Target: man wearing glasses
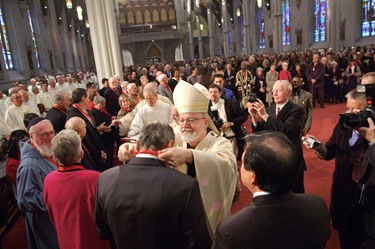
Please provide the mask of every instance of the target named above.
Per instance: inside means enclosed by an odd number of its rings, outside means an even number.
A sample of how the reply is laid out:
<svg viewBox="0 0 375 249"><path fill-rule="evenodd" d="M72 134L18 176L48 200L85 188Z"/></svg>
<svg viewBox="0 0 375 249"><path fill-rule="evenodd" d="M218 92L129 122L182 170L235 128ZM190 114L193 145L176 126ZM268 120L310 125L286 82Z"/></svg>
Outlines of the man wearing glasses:
<svg viewBox="0 0 375 249"><path fill-rule="evenodd" d="M50 121L40 117L36 117L31 120L28 127L29 129L30 140L22 142L20 142L21 159L17 174L17 201L20 211L25 212L25 217L28 246L30 249L39 248L59 248L56 232L47 212L43 196L44 178L51 172L57 169L57 165L52 158L52 140L54 137L54 130Z"/></svg>
<svg viewBox="0 0 375 249"><path fill-rule="evenodd" d="M197 179L206 214L208 218L209 227L212 233L215 234L216 228L225 217L229 216L236 185L236 173L237 169L236 160L231 143L225 138L220 136L214 124L207 113L208 105L208 98L209 94L206 88L202 87L198 91L199 84L192 85L184 81L180 81L174 91L173 95L175 106L179 114L178 120L180 128L180 132L175 135L180 137L172 148L164 149L158 152L158 158L170 166ZM119 160L126 161L132 157L129 145L123 145L119 151Z"/></svg>

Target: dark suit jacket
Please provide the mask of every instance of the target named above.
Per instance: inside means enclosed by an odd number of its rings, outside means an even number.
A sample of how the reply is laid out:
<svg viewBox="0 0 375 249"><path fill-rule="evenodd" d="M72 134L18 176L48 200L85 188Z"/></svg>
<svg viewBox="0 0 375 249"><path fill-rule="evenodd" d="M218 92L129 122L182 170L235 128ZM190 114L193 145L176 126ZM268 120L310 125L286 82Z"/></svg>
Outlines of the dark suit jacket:
<svg viewBox="0 0 375 249"><path fill-rule="evenodd" d="M52 107L47 113L46 118L51 121L52 124L55 132L56 134L62 130L65 129L66 118L66 114L57 109Z"/></svg>
<svg viewBox="0 0 375 249"><path fill-rule="evenodd" d="M242 129L241 125L248 119L248 116L246 112L243 108L242 109L238 100L225 100L224 104L225 106L225 110L228 122L233 122L234 126L231 127L233 131L236 135L236 137L243 135L242 133ZM209 116L212 118L214 117L212 112L211 110L212 102L211 100L209 101L208 112Z"/></svg>
<svg viewBox="0 0 375 249"><path fill-rule="evenodd" d="M101 238L114 239L117 248L156 248L160 249L167 248L175 249L182 248L192 248L203 249L211 247L211 241L205 219L205 214L198 184L195 179L165 166L161 161L151 158L139 158L135 157L126 165L115 167L103 172L98 180L95 213L95 222Z"/></svg>
<svg viewBox="0 0 375 249"><path fill-rule="evenodd" d="M361 248L375 248L375 145L371 145L364 153L361 162L360 166L354 172L355 175L358 175L360 180L358 185L363 191L362 195L360 200L363 205L364 221L365 225L365 236L362 240L362 244Z"/></svg>
<svg viewBox="0 0 375 249"><path fill-rule="evenodd" d="M314 69L314 64L312 61L307 67L306 72L306 76L309 82L310 85L311 83L311 79L315 79L317 83L313 84L313 88L323 88L324 86L324 81L325 67L322 63L318 62L316 67Z"/></svg>
<svg viewBox="0 0 375 249"><path fill-rule="evenodd" d="M290 192L282 195L272 195L258 196L254 198L251 204L232 216L224 220L217 229L216 234L216 249L242 249L246 248L261 249L323 249L330 235L330 225L327 207L323 199L317 196L305 194L295 194Z"/></svg>
<svg viewBox="0 0 375 249"><path fill-rule="evenodd" d="M252 127L254 131L271 130L278 131L285 134L291 142L297 155L297 159L299 163L299 168L301 171L306 169L305 161L304 160L302 146L301 137L301 133L303 128L304 122L304 111L301 107L296 104L292 103L289 100L285 105L280 111L278 119L275 118L276 112L276 105L272 105L271 107L267 107L266 111L269 116L267 122L262 121L258 123L256 127Z"/></svg>
<svg viewBox="0 0 375 249"><path fill-rule="evenodd" d="M224 87L231 89L233 91L235 89L236 77L236 72L233 70L232 69L228 75L228 70L224 70L224 79L226 80L224 84ZM228 79L232 76L234 78L230 79Z"/></svg>
<svg viewBox="0 0 375 249"><path fill-rule="evenodd" d="M96 124L93 125L78 109L73 106L68 109L67 114L66 120L68 120L73 117L79 117L83 119L85 121L86 125L86 135L83 139L82 141L86 148L90 151L91 155L96 163L95 170L99 170L100 171L102 167L101 160L101 138L99 132L96 127Z"/></svg>
<svg viewBox="0 0 375 249"><path fill-rule="evenodd" d="M355 181L353 180L352 175L354 166L359 157L368 147L367 141L363 139L359 141L353 146L349 146L349 140L352 136L352 130L343 130L339 124L337 124L329 140L325 145L327 148L327 154L324 160L330 160L335 159L335 169L333 175L331 194L331 204L330 209L332 222L332 226L339 231L347 226L351 212L359 200L359 196L360 190Z"/></svg>
<svg viewBox="0 0 375 249"><path fill-rule="evenodd" d="M105 100L106 98L106 108L112 117L113 116L117 116L117 114L119 111L121 109L118 101L119 97L114 91L109 88L105 91L104 96ZM118 88L119 92L120 96L121 94L121 88ZM98 125L100 125L99 123Z"/></svg>

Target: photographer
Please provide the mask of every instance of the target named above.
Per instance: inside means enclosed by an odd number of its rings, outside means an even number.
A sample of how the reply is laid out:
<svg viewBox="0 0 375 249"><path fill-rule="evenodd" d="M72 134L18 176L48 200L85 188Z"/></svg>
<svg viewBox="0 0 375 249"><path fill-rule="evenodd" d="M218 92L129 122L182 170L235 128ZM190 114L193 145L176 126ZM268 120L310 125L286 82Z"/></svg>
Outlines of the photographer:
<svg viewBox="0 0 375 249"><path fill-rule="evenodd" d="M301 136L304 123L304 110L299 106L289 101L289 98L292 92L292 85L287 80L279 80L275 82L272 91L275 103L276 104L266 108L260 99L254 102L247 103L248 111L252 118L253 129L255 132L265 130L272 130L282 132L289 138L293 145L293 147L297 154L298 165L299 167L297 179L292 190L296 193L304 193L304 186L303 179L306 168L305 162L303 157L303 153L301 140Z"/></svg>
<svg viewBox="0 0 375 249"><path fill-rule="evenodd" d="M221 133L225 137L232 143L233 148L233 152L237 158L237 160L241 160L242 153L244 149L246 143L243 138L246 134L242 128L242 124L248 119L248 115L246 115L246 111L242 108L237 100L232 101L230 100L225 100L221 98L222 91L220 87L215 84L209 85L209 93L210 99L209 103L208 114L211 118L217 128ZM237 199L240 192L240 184L238 174L235 195L234 200Z"/></svg>
<svg viewBox="0 0 375 249"><path fill-rule="evenodd" d="M368 142L353 129L343 129L340 124L337 124L328 142L324 145L317 141L314 136L309 135L302 138L306 147L310 149L314 149L318 157L325 160L330 160L335 159L335 169L333 175L331 194L331 203L330 210L333 228L338 231L341 248L360 248L363 228L364 228L362 207L359 203L360 188L352 177L353 170L357 161L368 147ZM367 105L365 94L357 92L357 90L352 90L346 95L347 101L347 113L357 113L366 109Z"/></svg>
<svg viewBox="0 0 375 249"><path fill-rule="evenodd" d="M244 141L240 141L244 134L242 129L242 125L248 118L245 110L241 108L238 101L225 100L221 98L222 90L219 86L215 84L211 84L209 87L209 93L210 99L209 104L208 113L211 118L219 131L221 132L223 136L230 140L233 146L234 150L234 154L237 156L241 156L245 143Z"/></svg>

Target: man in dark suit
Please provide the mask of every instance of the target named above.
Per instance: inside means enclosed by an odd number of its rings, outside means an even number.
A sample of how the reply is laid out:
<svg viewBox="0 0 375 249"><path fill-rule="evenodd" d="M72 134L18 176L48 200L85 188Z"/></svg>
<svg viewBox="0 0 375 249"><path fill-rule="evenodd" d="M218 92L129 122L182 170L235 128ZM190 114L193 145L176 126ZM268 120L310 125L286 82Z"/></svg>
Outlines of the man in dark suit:
<svg viewBox="0 0 375 249"><path fill-rule="evenodd" d="M54 128L55 133L57 133L64 129L65 124L66 120L66 112L70 106L71 104L71 100L70 95L64 92L59 92L54 95L55 104L47 113L46 118L50 120Z"/></svg>
<svg viewBox="0 0 375 249"><path fill-rule="evenodd" d="M205 213L197 181L193 178L168 167L158 159L158 151L171 147L175 138L173 130L169 125L154 122L145 126L141 132L136 146L139 153L125 166L118 166L103 172L98 181L95 211L95 222L101 238L108 239L118 248L149 248L172 249L185 248L210 249L212 243L206 221Z"/></svg>
<svg viewBox="0 0 375 249"><path fill-rule="evenodd" d="M208 114L214 122L216 126L216 124L222 124L221 126L216 128L221 132L221 134L232 142L234 149L234 154L241 157L245 144L244 140L242 140L244 133L242 128L242 124L249 118L245 110L241 108L240 103L236 100L227 100L221 98L222 90L219 86L215 84L211 84L209 87L209 94L210 98L208 110ZM218 122L219 119L223 122Z"/></svg>
<svg viewBox="0 0 375 249"><path fill-rule="evenodd" d="M102 124L97 126L94 120L87 111L87 107L90 100L88 96L87 90L82 88L76 88L72 93L72 105L67 112L66 121L73 117L80 117L85 121L86 125L86 135L82 141L85 146L91 154L96 164L95 170L103 171L102 158L102 152L100 132L108 132L112 129Z"/></svg>
<svg viewBox="0 0 375 249"><path fill-rule="evenodd" d="M362 235L365 230L363 221L364 217L361 204L359 203L360 189L352 177L354 168L362 154L368 147L368 143L364 137L360 136L357 132L352 129L344 129L337 123L330 138L326 144L314 143L312 148L310 143L305 140L308 136L316 140L313 134L302 138L306 147L310 149L314 149L318 157L325 160L330 160L335 159L335 169L333 175L331 194L331 202L330 211L333 228L338 231L341 248L349 248L351 249L360 248L362 238L366 237ZM363 93L359 93L354 89L346 95L347 101L347 108L349 113L356 113L367 108L366 95Z"/></svg>
<svg viewBox="0 0 375 249"><path fill-rule="evenodd" d="M232 144L233 148L233 152L237 158L237 160L241 160L241 156L245 146L244 136L246 135L242 128L242 124L249 118L245 110L241 108L240 103L236 100L226 100L221 98L222 90L219 86L215 84L211 84L209 87L209 95L210 99L208 109L208 114L211 118L222 136L226 137ZM236 188L234 197L234 201L236 201L241 191L239 176L238 173Z"/></svg>
<svg viewBox="0 0 375 249"><path fill-rule="evenodd" d="M328 209L324 200L318 196L307 194L295 194L291 192L294 179L299 169L294 147L288 138L283 133L272 131L266 131L250 135L248 139L248 145L243 156L241 171L241 178L243 183L253 194L253 200L251 204L232 216L223 221L216 231L216 249L256 248L261 249L311 249L323 249L330 235L330 225Z"/></svg>
<svg viewBox="0 0 375 249"><path fill-rule="evenodd" d="M224 87L228 88L228 89L232 90L237 100L238 98L239 100L238 92L236 86L235 87L236 81L236 73L234 69L233 70L232 65L231 63L227 63L226 65L226 69L224 72L224 81L225 79Z"/></svg>
<svg viewBox="0 0 375 249"><path fill-rule="evenodd" d="M315 108L315 103L317 99L321 108L324 108L324 82L325 66L319 61L320 57L318 54L314 54L313 57L313 62L309 64L306 70L306 76L310 85L310 89L312 89L313 99L313 105Z"/></svg>
<svg viewBox="0 0 375 249"><path fill-rule="evenodd" d="M110 77L108 81L109 84L109 88L105 91L104 96L104 97L106 100L106 107L108 111L111 116L116 116L117 118L117 115L120 109L121 109L118 101L119 97L121 94L121 87L119 87L119 83L116 77Z"/></svg>
<svg viewBox="0 0 375 249"><path fill-rule="evenodd" d="M292 85L287 80L279 80L275 82L272 92L274 99L275 105L266 108L260 99L255 102L249 103L247 104L248 110L252 118L253 129L255 132L265 130L273 130L282 132L289 138L297 155L297 158L299 169L295 184L292 190L296 193L304 193L304 185L303 180L306 167L303 155L301 136L304 123L304 110L296 104L290 102L289 98L292 92Z"/></svg>

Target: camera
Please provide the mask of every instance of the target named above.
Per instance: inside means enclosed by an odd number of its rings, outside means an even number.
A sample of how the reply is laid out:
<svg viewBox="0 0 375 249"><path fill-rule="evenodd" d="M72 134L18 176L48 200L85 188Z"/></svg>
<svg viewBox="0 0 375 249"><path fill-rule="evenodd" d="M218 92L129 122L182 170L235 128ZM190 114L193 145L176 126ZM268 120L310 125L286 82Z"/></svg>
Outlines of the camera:
<svg viewBox="0 0 375 249"><path fill-rule="evenodd" d="M372 102L375 97L375 84L367 84L363 85L357 85L357 92L361 93L365 93L366 95L368 107L364 110L357 113L352 113L340 114L339 122L342 128L347 129L356 129L360 127L368 127L369 125L367 121L368 118L372 118L372 120L375 120L375 116L374 107Z"/></svg>
<svg viewBox="0 0 375 249"><path fill-rule="evenodd" d="M219 131L221 127L224 123L223 120L219 117L218 110L216 107L212 106L211 107L211 111L213 115L212 120L215 126Z"/></svg>
<svg viewBox="0 0 375 249"><path fill-rule="evenodd" d="M314 145L317 145L321 143L322 142L320 142L315 139L311 137L308 137L304 140L310 144L309 147L310 149L314 147Z"/></svg>
<svg viewBox="0 0 375 249"><path fill-rule="evenodd" d="M360 127L368 127L369 125L367 119L369 118L373 118L371 119L375 120L374 111L372 108L366 108L366 109L357 113L352 113L340 114L340 117L339 122L341 126L342 127L346 129L356 129Z"/></svg>
<svg viewBox="0 0 375 249"><path fill-rule="evenodd" d="M256 93L249 93L249 95L248 102L251 103L257 102L257 97Z"/></svg>

